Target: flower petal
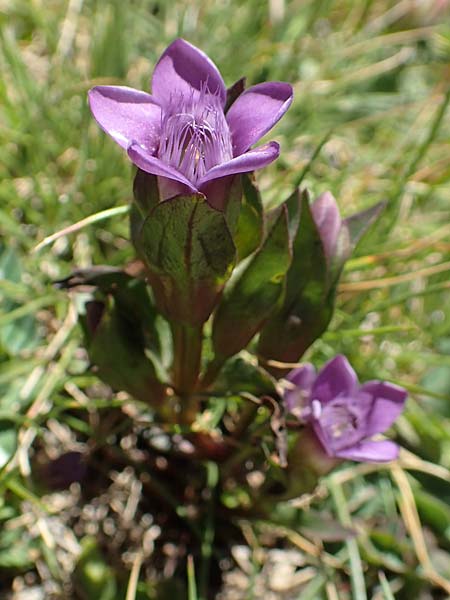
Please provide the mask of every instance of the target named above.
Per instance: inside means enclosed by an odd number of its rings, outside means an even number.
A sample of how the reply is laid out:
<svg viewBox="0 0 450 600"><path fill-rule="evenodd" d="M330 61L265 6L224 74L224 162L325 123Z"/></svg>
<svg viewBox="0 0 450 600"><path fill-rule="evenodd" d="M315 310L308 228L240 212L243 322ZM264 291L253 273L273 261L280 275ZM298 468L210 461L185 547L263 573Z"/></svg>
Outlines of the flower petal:
<svg viewBox="0 0 450 600"><path fill-rule="evenodd" d="M279 145L275 142L269 142L269 143L254 149L248 152L216 166L209 170L203 178L197 183L200 191L206 182L230 175L249 172L263 167L274 161L279 155Z"/></svg>
<svg viewBox="0 0 450 600"><path fill-rule="evenodd" d="M314 366L310 363L304 363L299 367L290 371L285 378L292 383L297 387L306 391L310 391L315 377L315 370Z"/></svg>
<svg viewBox="0 0 450 600"><path fill-rule="evenodd" d="M186 95L201 91L202 85L207 85L209 92L218 95L224 106L226 98L226 88L220 73L215 65L206 54L186 41L180 38L169 45L160 58L154 70L152 80L152 94L163 103L169 103L175 91Z"/></svg>
<svg viewBox="0 0 450 600"><path fill-rule="evenodd" d="M152 96L144 92L123 86L98 86L91 89L88 94L90 108L94 117L103 130L108 134L121 146L126 150L132 141L137 142L151 154L155 152L159 141L159 135L161 116L161 109Z"/></svg>
<svg viewBox="0 0 450 600"><path fill-rule="evenodd" d="M255 85L243 92L231 106L227 114L227 121L229 125L233 143L233 155L238 156L245 152L273 127L289 108L293 98L293 89L289 84L281 82L268 82Z"/></svg>
<svg viewBox="0 0 450 600"><path fill-rule="evenodd" d="M322 404L326 404L341 394L349 396L356 392L358 381L356 374L345 356L341 355L337 355L324 366L319 373L313 386L312 395L313 399L318 399Z"/></svg>
<svg viewBox="0 0 450 600"><path fill-rule="evenodd" d="M284 401L287 409L291 410L296 407L300 408L309 406L310 396L311 389L316 375L314 366L310 363L305 363L300 367L289 372L286 377L287 382L286 387L286 391L284 395Z"/></svg>
<svg viewBox="0 0 450 600"><path fill-rule="evenodd" d="M377 381L369 381L361 386L361 391L369 394L372 398L372 409L368 416L367 420L365 436L369 437L378 433L382 433L388 429L396 419L402 411L407 397L407 392L403 388L387 382Z"/></svg>
<svg viewBox="0 0 450 600"><path fill-rule="evenodd" d="M336 453L338 457L350 460L364 462L388 462L394 460L398 457L399 449L398 445L389 440L375 441L368 440L348 448L343 449Z"/></svg>
<svg viewBox="0 0 450 600"><path fill-rule="evenodd" d="M325 192L318 197L311 206L311 211L323 245L326 257L330 261L333 257L342 223L338 206L336 200L330 192Z"/></svg>
<svg viewBox="0 0 450 600"><path fill-rule="evenodd" d="M196 188L187 180L185 176L172 167L164 163L157 158L149 154L136 143L132 143L128 149L128 155L132 162L145 172L155 175L173 180L182 184L191 192L197 192Z"/></svg>

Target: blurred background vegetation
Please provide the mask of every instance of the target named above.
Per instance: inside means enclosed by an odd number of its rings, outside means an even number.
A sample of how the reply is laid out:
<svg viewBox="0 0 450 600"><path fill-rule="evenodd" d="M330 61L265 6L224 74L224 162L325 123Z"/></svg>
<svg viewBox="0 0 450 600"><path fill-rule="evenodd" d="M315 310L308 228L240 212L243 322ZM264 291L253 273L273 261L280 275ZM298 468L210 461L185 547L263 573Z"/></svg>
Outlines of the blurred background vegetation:
<svg viewBox="0 0 450 600"><path fill-rule="evenodd" d="M316 535L307 540L292 530L279 535L301 561L279 582L273 573L290 564L286 553L278 568L264 541L267 530L246 528L247 550L234 558L222 598L449 598L450 594L450 320L449 305L450 235L450 5L446 0L195 0L191 2L138 0L0 0L0 598L152 598L151 546L159 534L150 514L125 519L130 493L127 469L110 477L107 500L86 499L76 482L77 456L86 450L112 406L122 407L120 394L109 398L90 369L75 316L76 301L51 284L76 268L99 264L122 265L133 258L126 216L118 214L60 238L37 251L32 251L45 237L102 210L126 205L131 195L132 168L116 145L101 132L89 114L85 93L94 84L121 84L147 90L154 63L171 40L180 35L204 50L218 65L228 85L245 75L249 84L270 80L289 80L295 87L295 104L270 136L282 144L281 158L257 177L268 205L277 205L301 182L315 194L331 189L345 215L384 199L389 203L384 217L347 265L332 326L308 354L318 365L340 351L349 357L361 379L382 378L401 383L411 391L406 413L397 423L396 434L405 451L397 467L348 466L325 481L313 503L358 532L357 538L323 545ZM104 539L145 540L140 552L129 541L119 565L94 541L101 530ZM115 443L112 437L97 443Z"/></svg>

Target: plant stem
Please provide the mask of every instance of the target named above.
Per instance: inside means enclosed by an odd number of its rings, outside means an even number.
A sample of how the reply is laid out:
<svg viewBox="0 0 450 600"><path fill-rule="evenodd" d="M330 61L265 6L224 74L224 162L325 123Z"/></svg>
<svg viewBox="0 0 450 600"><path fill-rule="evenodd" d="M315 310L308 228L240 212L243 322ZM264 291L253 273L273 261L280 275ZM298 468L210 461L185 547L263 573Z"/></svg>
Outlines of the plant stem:
<svg viewBox="0 0 450 600"><path fill-rule="evenodd" d="M214 382L218 375L226 359L220 356L216 355L212 361L208 364L204 373L201 379L200 386L201 389L207 389Z"/></svg>
<svg viewBox="0 0 450 600"><path fill-rule="evenodd" d="M199 375L202 345L202 326L196 327L185 324L177 323L172 323L172 331L174 347L173 372L173 381L176 391L182 394L189 394L195 387Z"/></svg>

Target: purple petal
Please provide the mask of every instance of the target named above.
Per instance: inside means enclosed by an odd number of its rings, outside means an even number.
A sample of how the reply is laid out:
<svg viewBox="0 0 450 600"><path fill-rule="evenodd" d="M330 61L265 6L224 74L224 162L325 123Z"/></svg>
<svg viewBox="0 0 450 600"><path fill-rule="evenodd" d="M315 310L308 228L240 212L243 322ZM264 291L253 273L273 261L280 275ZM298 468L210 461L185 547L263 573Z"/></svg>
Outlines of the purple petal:
<svg viewBox="0 0 450 600"><path fill-rule="evenodd" d="M333 257L340 231L342 226L342 222L338 206L336 200L330 192L325 192L318 197L311 206L311 211L317 228L324 247L325 255L329 261Z"/></svg>
<svg viewBox="0 0 450 600"><path fill-rule="evenodd" d="M138 143L151 154L155 152L159 141L159 137L161 117L161 109L152 96L144 92L127 87L117 86L98 86L91 89L88 94L90 108L94 117L103 130L108 134L121 146L126 149L134 141Z"/></svg>
<svg viewBox="0 0 450 600"><path fill-rule="evenodd" d="M264 167L274 161L279 155L279 145L275 142L269 142L269 143L254 149L231 160L216 166L209 170L206 174L198 183L199 189L203 187L206 182L230 175L248 172Z"/></svg>
<svg viewBox="0 0 450 600"><path fill-rule="evenodd" d="M361 385L361 391L369 394L372 398L372 409L367 419L365 436L369 437L378 433L382 433L388 429L396 419L402 411L407 397L407 392L403 388L387 382L377 381L371 381Z"/></svg>
<svg viewBox="0 0 450 600"><path fill-rule="evenodd" d="M185 176L172 167L164 163L156 157L150 155L137 144L133 143L128 149L128 155L132 162L145 172L158 176L167 178L183 184L186 188L192 192L197 192L196 188L185 178Z"/></svg>
<svg viewBox="0 0 450 600"><path fill-rule="evenodd" d="M357 390L358 380L356 374L345 356L341 355L337 355L324 366L319 373L313 386L312 395L314 399L318 399L322 404L326 404L335 398L340 394L351 396Z"/></svg>
<svg viewBox="0 0 450 600"><path fill-rule="evenodd" d="M289 108L293 98L293 89L289 84L281 82L268 82L256 85L243 92L231 106L227 114L227 118L233 142L233 155L238 156L245 152L273 127Z"/></svg>
<svg viewBox="0 0 450 600"><path fill-rule="evenodd" d="M160 102L165 104L169 103L175 92L184 94L188 96L201 90L202 86L206 85L210 93L218 95L224 106L226 97L226 88L220 73L215 65L205 53L181 38L169 45L160 58L154 70L152 80L152 93Z"/></svg>
<svg viewBox="0 0 450 600"><path fill-rule="evenodd" d="M159 176L157 182L158 180L158 185L159 197L160 201L162 201L170 199L180 195L190 195L193 191L192 187L180 182L180 181L172 179L165 177Z"/></svg>
<svg viewBox="0 0 450 600"><path fill-rule="evenodd" d="M310 363L306 363L300 367L289 372L285 379L296 387L295 388L287 387L284 397L285 404L287 409L291 410L296 407L301 407L309 405L311 389L316 375L314 366Z"/></svg>
<svg viewBox="0 0 450 600"><path fill-rule="evenodd" d="M350 460L364 462L388 462L394 460L398 457L399 449L398 445L389 440L376 441L372 441L365 441L351 447L343 449L336 453L338 457Z"/></svg>
<svg viewBox="0 0 450 600"><path fill-rule="evenodd" d="M235 176L231 175L223 178L213 180L204 184L202 187L202 192L206 197L209 205L219 211L222 212L226 211L227 205L234 193L233 189L233 185L235 182ZM238 184L240 190L240 184Z"/></svg>
<svg viewBox="0 0 450 600"><path fill-rule="evenodd" d="M314 366L310 363L304 363L299 367L290 371L287 375L286 379L300 388L306 391L310 391L316 374Z"/></svg>

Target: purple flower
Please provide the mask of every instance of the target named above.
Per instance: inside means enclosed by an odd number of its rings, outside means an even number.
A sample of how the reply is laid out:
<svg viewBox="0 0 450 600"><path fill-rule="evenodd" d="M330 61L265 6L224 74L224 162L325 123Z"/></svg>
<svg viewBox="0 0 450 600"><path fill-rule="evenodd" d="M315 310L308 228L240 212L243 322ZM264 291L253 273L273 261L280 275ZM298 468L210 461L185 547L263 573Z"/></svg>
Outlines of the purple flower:
<svg viewBox="0 0 450 600"><path fill-rule="evenodd" d="M160 178L160 187L165 198L184 193L205 192L212 182L238 173L249 172L267 165L279 156L279 145L274 141L250 150L254 144L276 124L290 106L293 96L292 86L282 82L261 83L246 90L238 97L225 115L226 88L218 69L204 53L184 40L176 39L163 53L154 70L152 80L152 95L128 87L98 86L89 91L90 108L99 125L120 145L127 150L129 158L141 169Z"/></svg>
<svg viewBox="0 0 450 600"><path fill-rule="evenodd" d="M395 459L398 454L398 446L390 440L374 441L372 437L387 430L402 411L407 395L406 390L390 383L379 381L370 381L360 386L357 377L352 367L343 355L339 355L329 361L317 375L313 366L308 363L288 374L287 379L294 386L286 391L284 399L287 410L307 421L329 457L333 457L358 461L386 462Z"/></svg>

